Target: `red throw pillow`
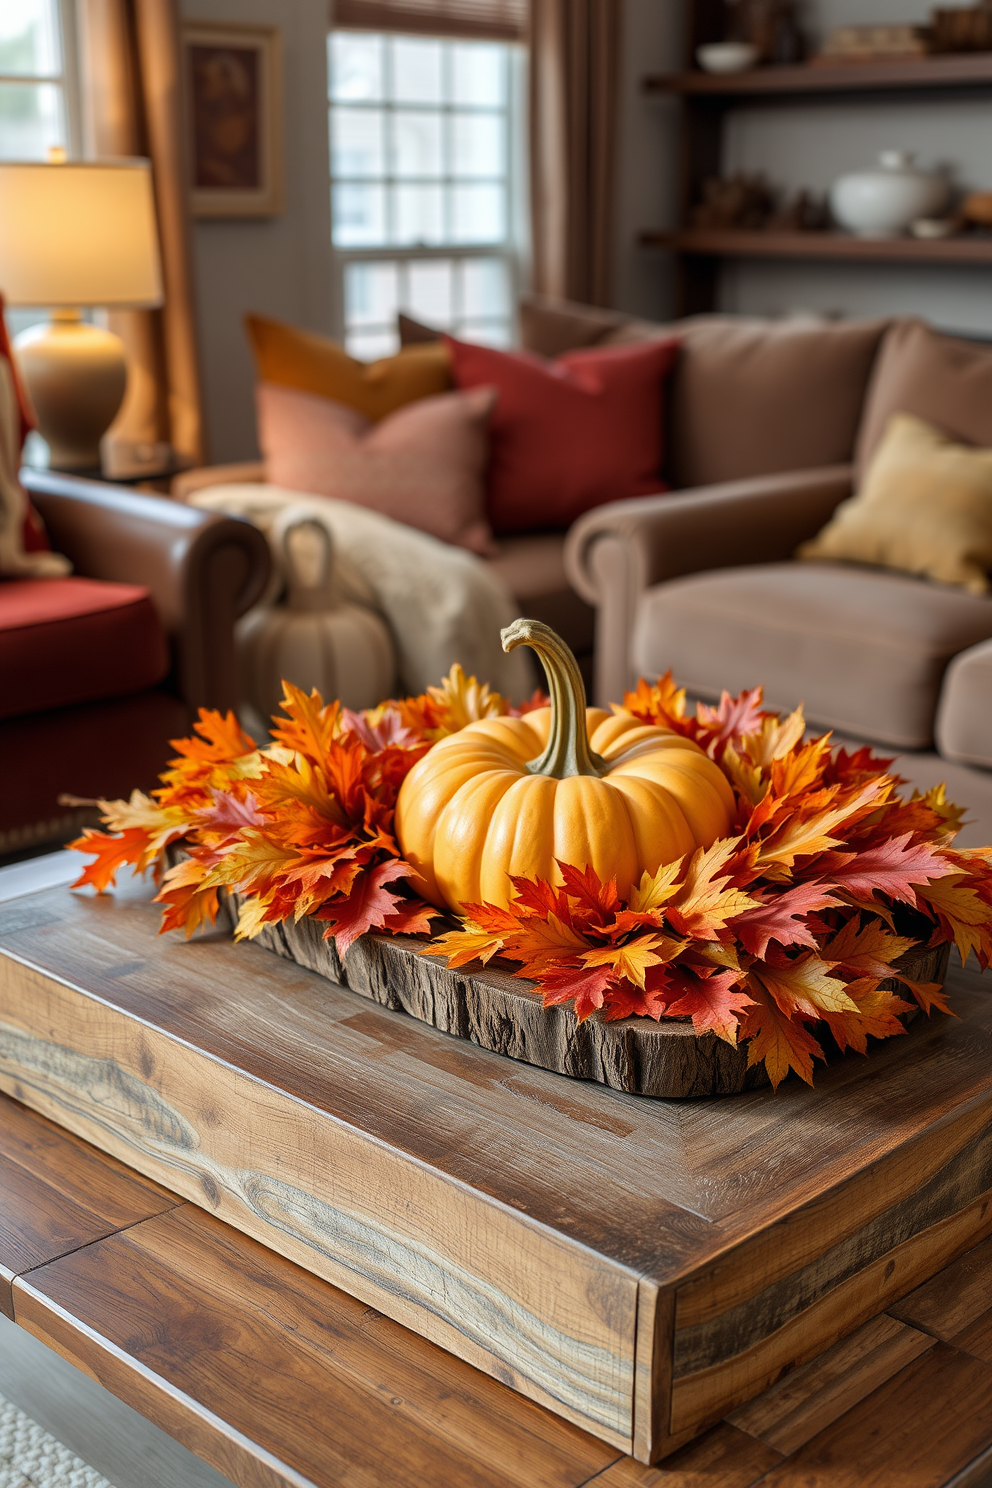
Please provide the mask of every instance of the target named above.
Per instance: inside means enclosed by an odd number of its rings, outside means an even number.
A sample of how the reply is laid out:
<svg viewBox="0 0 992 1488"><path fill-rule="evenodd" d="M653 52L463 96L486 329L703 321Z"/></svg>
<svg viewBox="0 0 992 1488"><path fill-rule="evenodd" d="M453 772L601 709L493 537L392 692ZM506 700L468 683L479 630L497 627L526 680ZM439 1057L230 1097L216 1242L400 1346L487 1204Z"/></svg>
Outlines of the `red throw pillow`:
<svg viewBox="0 0 992 1488"><path fill-rule="evenodd" d="M447 338L456 384L461 389L495 385L500 395L490 420L491 449L487 511L495 533L567 528L583 512L612 501L668 490L661 476L663 458L664 380L676 360L678 340L662 340L630 346L589 348L570 352L550 361L528 352L506 352Z"/></svg>

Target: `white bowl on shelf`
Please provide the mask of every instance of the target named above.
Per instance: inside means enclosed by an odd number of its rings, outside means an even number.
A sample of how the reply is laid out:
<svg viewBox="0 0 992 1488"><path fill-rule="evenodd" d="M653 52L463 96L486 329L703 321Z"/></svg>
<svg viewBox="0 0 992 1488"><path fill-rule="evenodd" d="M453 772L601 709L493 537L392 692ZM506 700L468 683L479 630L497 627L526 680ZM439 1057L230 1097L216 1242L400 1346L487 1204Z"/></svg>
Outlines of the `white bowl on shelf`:
<svg viewBox="0 0 992 1488"><path fill-rule="evenodd" d="M702 45L697 49L696 56L701 68L708 73L719 75L726 75L744 72L751 69L758 61L760 54L759 48L753 44L740 42L725 42Z"/></svg>

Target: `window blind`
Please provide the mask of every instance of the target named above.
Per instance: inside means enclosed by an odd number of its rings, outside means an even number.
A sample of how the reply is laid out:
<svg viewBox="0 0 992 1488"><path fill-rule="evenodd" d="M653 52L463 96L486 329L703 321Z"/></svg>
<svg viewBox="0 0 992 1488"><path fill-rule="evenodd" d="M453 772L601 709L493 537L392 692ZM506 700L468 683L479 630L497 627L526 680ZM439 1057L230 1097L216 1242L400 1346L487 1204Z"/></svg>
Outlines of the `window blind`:
<svg viewBox="0 0 992 1488"><path fill-rule="evenodd" d="M529 0L331 0L331 24L337 28L400 32L480 39L520 40L526 32Z"/></svg>

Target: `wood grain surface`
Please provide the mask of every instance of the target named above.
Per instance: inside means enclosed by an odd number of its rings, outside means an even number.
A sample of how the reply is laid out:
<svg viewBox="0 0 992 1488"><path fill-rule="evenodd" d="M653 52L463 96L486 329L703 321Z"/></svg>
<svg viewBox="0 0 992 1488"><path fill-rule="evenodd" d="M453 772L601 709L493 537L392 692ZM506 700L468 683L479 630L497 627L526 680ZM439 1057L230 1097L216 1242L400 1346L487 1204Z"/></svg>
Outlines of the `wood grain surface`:
<svg viewBox="0 0 992 1488"><path fill-rule="evenodd" d="M32 1269L13 1284L14 1311L32 1351L50 1347L187 1445L241 1488L586 1488L748 1488L758 1483L787 1488L988 1488L992 1471L992 1365L890 1316L880 1317L654 1468L620 1457L612 1449L187 1203ZM987 1245L977 1247L906 1300L941 1334L981 1319L985 1296L975 1280L987 1274ZM41 1117L0 1098L0 1141L18 1151L49 1144L52 1132ZM118 1165L72 1141L80 1166L119 1174ZM102 1402L96 1436L112 1428L104 1394L84 1380ZM210 1472L182 1467L183 1482ZM0 1174L17 1163L0 1153ZM21 1219L32 1221L29 1196Z"/></svg>
<svg viewBox="0 0 992 1488"><path fill-rule="evenodd" d="M17 1275L175 1205L179 1199L7 1098L0 1095L0 1311L13 1318L11 1283Z"/></svg>
<svg viewBox="0 0 992 1488"><path fill-rule="evenodd" d="M566 1488L585 1481L617 1458L615 1450L520 1397L344 1294L188 1205L39 1270L17 1283L17 1321L170 1432L227 1476L252 1488L287 1482L370 1485L401 1481L405 1488Z"/></svg>
<svg viewBox="0 0 992 1488"><path fill-rule="evenodd" d="M0 908L0 1086L279 1252L620 1448L647 1460L669 1451L895 1302L992 1230L989 1130L992 1113L992 1002L977 975L950 972L958 1019L919 1019L906 1036L820 1069L812 1092L797 1082L716 1101L652 1101L520 1065L376 1004L255 946L233 947L222 934L187 944L157 935L158 913L137 890L115 901L53 890Z"/></svg>

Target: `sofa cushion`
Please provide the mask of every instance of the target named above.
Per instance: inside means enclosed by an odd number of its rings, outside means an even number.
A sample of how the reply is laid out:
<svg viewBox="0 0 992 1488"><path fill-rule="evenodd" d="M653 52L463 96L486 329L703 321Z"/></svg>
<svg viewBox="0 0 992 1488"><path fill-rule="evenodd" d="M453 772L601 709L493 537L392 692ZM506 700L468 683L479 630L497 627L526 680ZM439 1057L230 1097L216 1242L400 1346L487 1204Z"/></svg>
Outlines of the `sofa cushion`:
<svg viewBox="0 0 992 1488"><path fill-rule="evenodd" d="M935 729L938 748L946 758L965 764L979 765L992 770L992 641L978 643L956 656L948 667L940 697Z"/></svg>
<svg viewBox="0 0 992 1488"><path fill-rule="evenodd" d="M568 353L552 361L526 352L507 352L447 338L457 385L464 390L495 386L500 394L490 421L491 446L489 470L488 513L494 532L506 534L567 528L581 513L614 500L656 493L664 488L660 473L663 459L663 384L677 356L678 342L666 341L625 348L589 348Z"/></svg>
<svg viewBox="0 0 992 1488"><path fill-rule="evenodd" d="M101 699L128 695L157 685L169 671L169 653L165 636L147 588L75 577L9 580L0 584L0 718L10 718Z"/></svg>
<svg viewBox="0 0 992 1488"><path fill-rule="evenodd" d="M832 559L876 565L923 576L979 594L990 592L989 571L992 566L992 449L978 450L952 440L927 422L902 413L892 415L884 439L876 450L858 493L841 504L821 532L796 551L799 559Z"/></svg>
<svg viewBox="0 0 992 1488"><path fill-rule="evenodd" d="M978 641L992 638L992 600L898 574L825 563L782 563L709 572L671 581L648 591L640 603L635 629L632 664L651 677L671 668L679 683L708 698L763 683L770 707L789 710L802 701L812 723L899 748L918 749L929 747L943 675L950 659Z"/></svg>
<svg viewBox="0 0 992 1488"><path fill-rule="evenodd" d="M681 340L682 351L672 377L668 478L678 490L760 475L846 463L851 460L869 378L887 322L880 320L831 324L798 320L774 321L705 315L685 321L672 328Z"/></svg>
<svg viewBox="0 0 992 1488"><path fill-rule="evenodd" d="M498 555L488 562L517 601L522 615L542 621L556 631L579 656L590 653L594 642L595 610L580 597L570 585L566 576L564 561L565 536L560 533L541 533L503 538L498 544Z"/></svg>
<svg viewBox="0 0 992 1488"><path fill-rule="evenodd" d="M480 554L493 552L492 536L485 514L485 475L489 452L488 425L496 395L489 387L418 399L374 423L353 408L306 392L263 382L256 389L259 439L264 455L267 482L289 489L353 503Z"/></svg>
<svg viewBox="0 0 992 1488"><path fill-rule="evenodd" d="M978 447L992 448L992 348L935 332L918 320L895 322L888 331L870 383L857 444L856 460L859 474L864 472L883 438L893 413L911 414L934 425L956 440Z"/></svg>
<svg viewBox="0 0 992 1488"><path fill-rule="evenodd" d="M417 399L442 394L451 388L450 363L444 346L439 342L408 347L397 354L368 364L352 358L339 344L329 338L257 315L248 315L244 318L259 381L292 388L349 405L374 422Z"/></svg>

